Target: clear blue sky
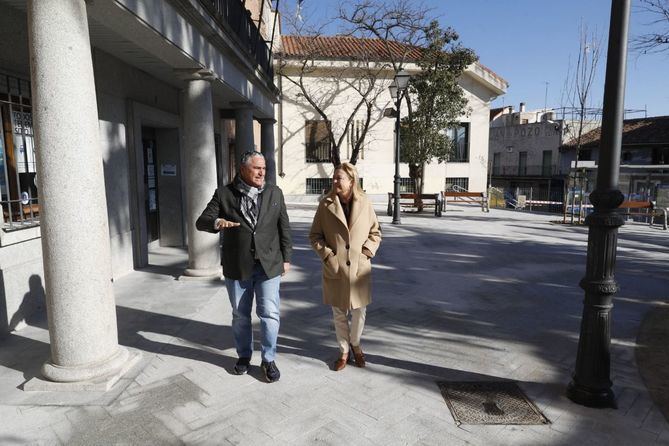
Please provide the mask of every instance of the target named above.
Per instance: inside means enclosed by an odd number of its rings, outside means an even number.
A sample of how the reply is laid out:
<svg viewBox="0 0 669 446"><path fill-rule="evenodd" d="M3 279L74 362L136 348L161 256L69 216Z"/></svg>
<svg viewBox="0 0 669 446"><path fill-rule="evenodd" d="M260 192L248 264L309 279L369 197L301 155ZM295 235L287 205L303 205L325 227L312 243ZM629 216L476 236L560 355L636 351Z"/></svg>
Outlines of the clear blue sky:
<svg viewBox="0 0 669 446"><path fill-rule="evenodd" d="M562 106L561 99L570 58L573 66L579 47L579 29L581 21L591 30L596 30L602 39L602 55L598 69L599 75L593 88L593 106L598 107L602 105L611 0L562 0L558 1L532 0L428 0L423 3L432 10L443 26L451 26L459 33L462 44L471 48L478 54L481 62L508 81L510 85L507 94L495 100L492 106L512 105L517 109L520 102L526 102L528 109L543 109L548 81L547 107ZM628 52L628 68L625 109L648 109L648 116L669 115L669 49L665 54L641 55L632 51ZM315 20L335 13L340 0L303 0L303 16ZM633 0L633 9L630 24L630 38L648 30L649 17L640 11L637 0ZM284 5L291 8L295 0L285 0Z"/></svg>

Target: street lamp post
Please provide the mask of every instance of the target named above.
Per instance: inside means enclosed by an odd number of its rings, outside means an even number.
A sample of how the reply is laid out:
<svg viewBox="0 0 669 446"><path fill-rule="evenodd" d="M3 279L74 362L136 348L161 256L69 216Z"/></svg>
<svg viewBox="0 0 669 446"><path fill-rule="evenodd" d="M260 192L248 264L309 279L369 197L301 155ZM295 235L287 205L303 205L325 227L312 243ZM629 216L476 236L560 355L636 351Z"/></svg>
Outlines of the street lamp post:
<svg viewBox="0 0 669 446"><path fill-rule="evenodd" d="M567 389L567 397L578 404L593 407L616 407L615 399L610 378L610 338L612 299L619 287L614 277L618 229L625 222L617 209L624 199L618 184L622 134L628 30L631 0L613 0L612 5L606 71L599 164L596 189L589 195L594 207L594 213L586 218L586 223L589 227L586 269L586 274L579 284L585 291L583 311L575 369L572 380Z"/></svg>
<svg viewBox="0 0 669 446"><path fill-rule="evenodd" d="M392 224L401 224L400 209L400 127L401 123L400 116L400 109L402 98L406 93L406 89L410 79L410 75L406 70L401 70L395 74L394 81L389 87L390 95L395 101L396 118L395 127L395 164L394 187L394 192L393 217Z"/></svg>

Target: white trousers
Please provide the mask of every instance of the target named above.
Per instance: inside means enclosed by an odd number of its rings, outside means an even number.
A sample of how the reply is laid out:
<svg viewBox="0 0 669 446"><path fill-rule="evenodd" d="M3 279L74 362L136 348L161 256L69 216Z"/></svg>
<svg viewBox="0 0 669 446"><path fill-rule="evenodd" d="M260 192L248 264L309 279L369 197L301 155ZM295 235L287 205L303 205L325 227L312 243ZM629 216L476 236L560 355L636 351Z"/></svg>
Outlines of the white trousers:
<svg viewBox="0 0 669 446"><path fill-rule="evenodd" d="M348 353L350 344L356 347L360 346L361 337L364 327L366 315L366 307L348 310L343 310L333 306L332 308L333 312L335 331L340 351L342 355ZM349 325L349 313L351 317L350 327Z"/></svg>

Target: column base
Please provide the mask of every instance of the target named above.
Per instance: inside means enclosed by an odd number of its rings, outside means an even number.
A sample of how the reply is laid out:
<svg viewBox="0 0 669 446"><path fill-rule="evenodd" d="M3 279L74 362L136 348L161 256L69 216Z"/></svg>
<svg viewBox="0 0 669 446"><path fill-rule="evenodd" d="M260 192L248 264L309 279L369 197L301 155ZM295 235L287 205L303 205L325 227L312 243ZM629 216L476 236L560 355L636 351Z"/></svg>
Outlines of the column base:
<svg viewBox="0 0 669 446"><path fill-rule="evenodd" d="M566 396L573 402L587 407L598 408L610 408L617 409L616 399L612 389L598 390L593 390L577 384L572 380L567 387Z"/></svg>
<svg viewBox="0 0 669 446"><path fill-rule="evenodd" d="M109 359L103 363L81 367L64 367L55 365L50 362L45 363L42 368L43 377L35 377L26 382L23 386L23 391L37 391L74 392L78 391L107 392L141 359L141 353L135 351L131 352L123 347L119 347L116 353Z"/></svg>
<svg viewBox="0 0 669 446"><path fill-rule="evenodd" d="M219 265L219 267L210 269L193 269L189 268L185 269L183 274L177 279L186 281L193 280L197 281L200 280L216 280L222 278L222 269Z"/></svg>

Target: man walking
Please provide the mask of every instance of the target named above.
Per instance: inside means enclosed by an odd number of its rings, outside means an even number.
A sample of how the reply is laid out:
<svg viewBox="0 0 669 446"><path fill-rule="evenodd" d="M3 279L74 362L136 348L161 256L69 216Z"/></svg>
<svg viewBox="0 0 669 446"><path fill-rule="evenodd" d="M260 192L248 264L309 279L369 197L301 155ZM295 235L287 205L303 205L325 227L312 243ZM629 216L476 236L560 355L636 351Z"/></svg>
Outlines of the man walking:
<svg viewBox="0 0 669 446"><path fill-rule="evenodd" d="M249 151L242 154L240 172L229 185L216 190L211 200L196 222L197 230L215 233L223 229L222 259L223 273L232 308L232 327L238 360L234 368L235 375L247 374L253 350L253 339L251 313L254 295L256 299L256 313L260 320L261 342L261 367L267 381L271 383L280 379L280 373L275 362L276 346L280 321L280 277L289 271L292 248L289 220L282 191L275 185L265 184L265 158L259 151Z"/></svg>

